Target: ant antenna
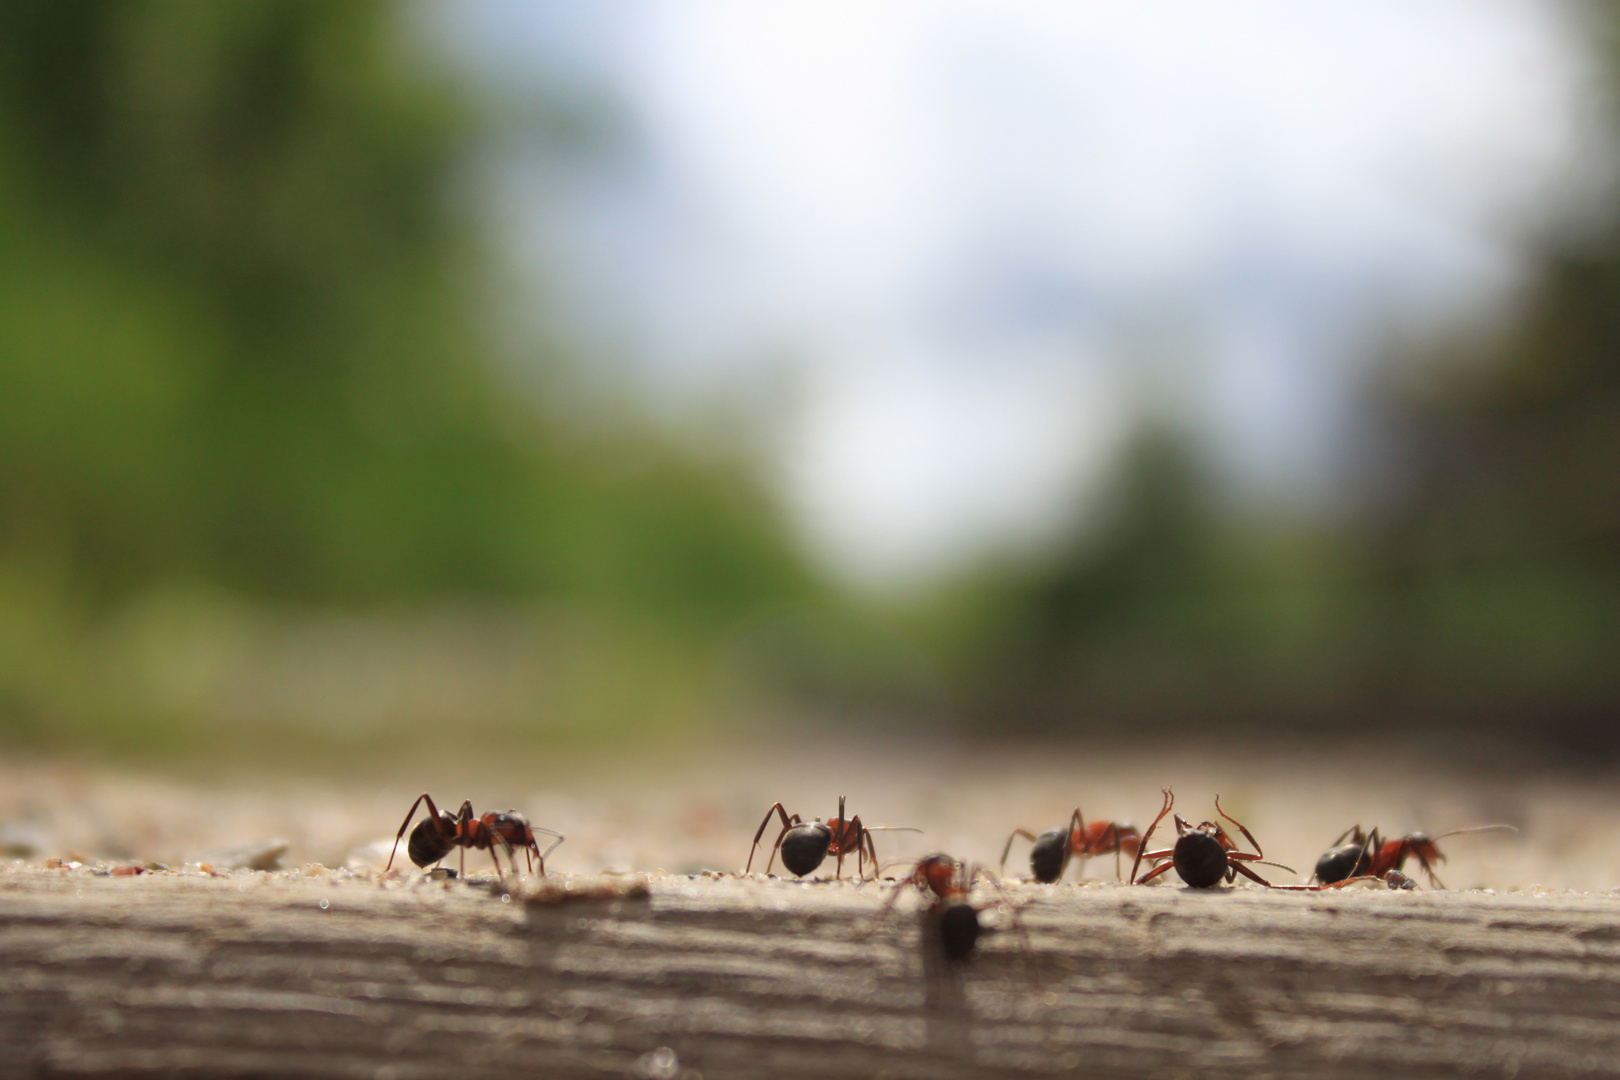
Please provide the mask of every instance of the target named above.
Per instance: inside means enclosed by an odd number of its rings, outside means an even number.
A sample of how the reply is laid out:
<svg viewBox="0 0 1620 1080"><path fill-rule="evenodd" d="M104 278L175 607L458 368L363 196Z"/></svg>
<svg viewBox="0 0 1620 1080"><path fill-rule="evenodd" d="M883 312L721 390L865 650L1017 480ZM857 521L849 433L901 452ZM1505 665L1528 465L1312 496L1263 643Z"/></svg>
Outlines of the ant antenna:
<svg viewBox="0 0 1620 1080"><path fill-rule="evenodd" d="M1517 827L1506 824L1492 824L1452 830L1431 838L1436 841L1452 836L1489 831L1510 831L1515 832L1519 831Z"/></svg>

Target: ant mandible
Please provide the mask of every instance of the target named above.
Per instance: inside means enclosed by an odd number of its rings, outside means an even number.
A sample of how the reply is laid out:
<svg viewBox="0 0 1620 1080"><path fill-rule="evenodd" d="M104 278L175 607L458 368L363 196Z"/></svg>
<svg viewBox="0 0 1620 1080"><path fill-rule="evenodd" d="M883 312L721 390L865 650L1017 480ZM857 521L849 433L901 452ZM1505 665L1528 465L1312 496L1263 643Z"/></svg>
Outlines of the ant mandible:
<svg viewBox="0 0 1620 1080"><path fill-rule="evenodd" d="M471 801L464 801L457 816L438 809L429 794L423 792L413 804L399 830L385 872L390 869L400 841L420 805L426 802L428 814L411 833L407 847L409 857L416 866L424 868L440 861L454 848L460 848L460 877L465 873L465 848L489 850L498 874L503 871L495 850L497 843L504 848L515 872L515 849L523 848L530 871L538 860L541 876L545 874L544 859L564 838L559 832L533 827L524 816L512 810L505 813L489 812L475 819ZM539 850L536 832L555 838L543 853Z"/></svg>
<svg viewBox="0 0 1620 1080"><path fill-rule="evenodd" d="M1000 890L1000 883L984 869L963 864L951 856L939 853L921 859L909 874L898 882L881 910L885 912L891 909L906 885L914 885L930 900L929 917L937 931L942 952L950 960L961 960L971 953L983 931L978 920L979 910L967 901L974 884L983 876Z"/></svg>
<svg viewBox="0 0 1620 1080"><path fill-rule="evenodd" d="M1366 834L1358 823L1341 834L1317 861L1314 877L1325 885L1345 884L1364 878L1385 878L1389 873L1403 870L1407 858L1414 857L1434 888L1445 888L1434 872L1433 864L1446 861L1436 842L1451 836L1488 831L1517 831L1513 826L1500 824L1480 826L1455 830L1433 837L1420 831L1398 838L1382 839L1376 826Z"/></svg>
<svg viewBox="0 0 1620 1080"><path fill-rule="evenodd" d="M1015 829L1008 839L1000 861L1000 868L1003 875L1013 840L1020 836L1031 841L1030 864L1034 878L1041 883L1052 883L1061 879L1072 857L1084 860L1093 856L1111 853L1116 855L1116 876L1120 875L1120 852L1135 856L1139 850L1140 834L1131 823L1095 821L1087 825L1079 808L1075 808L1067 829L1053 829L1035 836L1025 829Z"/></svg>
<svg viewBox="0 0 1620 1080"><path fill-rule="evenodd" d="M1218 814L1236 827L1256 850L1254 854L1242 852L1218 822L1204 821L1195 828L1176 814L1173 819L1179 836L1173 848L1155 852L1143 851L1156 828L1173 807L1173 793L1163 788L1164 800L1163 808L1143 837L1132 870L1133 884L1145 884L1173 867L1186 884L1195 888L1209 888L1224 880L1230 885L1241 874L1268 888L1275 887L1248 867L1247 863L1258 863L1293 871L1288 866L1264 860L1261 847L1246 827L1225 813L1216 795L1215 804ZM1139 878L1135 875L1143 857L1152 860L1166 860Z"/></svg>
<svg viewBox="0 0 1620 1080"><path fill-rule="evenodd" d="M779 850L786 869L800 878L816 870L830 853L838 858L836 876L840 878L844 856L852 851L857 854L857 875L864 876L864 858L870 854L876 875L878 863L872 831L921 831L911 827L864 827L859 816L845 818L845 797L840 795L837 818L825 824L818 819L806 823L796 814L789 816L780 802L776 802L767 812L755 836L745 872L751 872L751 862L773 813L781 819L782 829L775 843L765 871L768 875Z"/></svg>

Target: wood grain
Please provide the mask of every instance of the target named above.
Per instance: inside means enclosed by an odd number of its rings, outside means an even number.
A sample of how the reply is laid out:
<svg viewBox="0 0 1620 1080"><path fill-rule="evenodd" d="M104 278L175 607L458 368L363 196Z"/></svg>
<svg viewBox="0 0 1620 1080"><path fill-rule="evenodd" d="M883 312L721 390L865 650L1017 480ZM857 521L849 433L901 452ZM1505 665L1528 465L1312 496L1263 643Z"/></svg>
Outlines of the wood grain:
<svg viewBox="0 0 1620 1080"><path fill-rule="evenodd" d="M1082 1072L1090 1076L1608 1076L1620 1073L1620 900L1610 894L1345 891L1331 894L1273 894L1252 887L1199 893L1179 887L1011 886L1009 906L984 913L996 931L960 966L938 959L916 900L882 911L889 885L654 877L646 897L533 903L469 883L374 882L339 874L144 875L133 879L17 867L0 875L0 1072L7 1076L588 1077L983 1077Z"/></svg>

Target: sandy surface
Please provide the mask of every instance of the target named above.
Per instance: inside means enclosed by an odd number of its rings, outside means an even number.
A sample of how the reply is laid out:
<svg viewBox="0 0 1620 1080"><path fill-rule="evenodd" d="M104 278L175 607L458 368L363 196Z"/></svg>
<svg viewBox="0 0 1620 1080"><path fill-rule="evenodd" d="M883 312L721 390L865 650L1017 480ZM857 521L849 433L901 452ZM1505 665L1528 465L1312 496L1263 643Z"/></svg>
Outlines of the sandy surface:
<svg viewBox="0 0 1620 1080"><path fill-rule="evenodd" d="M805 817L833 817L840 793L868 825L918 825L924 834L883 833L877 845L885 864L937 850L993 865L1015 826L1040 831L1065 823L1071 810L1146 826L1160 806L1160 787L1173 787L1179 812L1194 821L1213 816L1213 798L1250 827L1268 856L1307 874L1329 842L1351 824L1378 825L1386 835L1421 829L1432 833L1498 821L1518 826L1519 833L1466 836L1443 842L1442 880L1451 888L1515 889L1533 885L1575 890L1620 888L1620 786L1608 775L1536 771L1471 775L1391 754L1329 757L1166 752L1101 756L1067 749L947 746L852 744L847 753L805 752L774 745L565 763L495 760L487 771L457 760L416 768L309 777L248 769L239 763L183 776L28 759L0 758L0 848L33 864L53 856L90 860L221 861L280 839L288 844L283 864L364 865L386 857L386 847L415 796L426 790L447 810L470 798L476 810L517 808L535 823L567 834L550 863L558 872L593 873L606 868L678 872L741 869L761 819L775 800ZM1083 868L1088 878L1112 878L1114 866L1105 858ZM1019 842L1008 867L1027 872L1027 846Z"/></svg>
<svg viewBox="0 0 1620 1080"><path fill-rule="evenodd" d="M1620 800L1608 776L1522 769L1467 773L1431 759L1198 752L1094 753L1036 747L861 745L810 752L774 745L575 761L464 763L295 775L241 764L179 775L20 758L0 761L0 899L0 1040L21 1051L22 1075L593 1076L1024 1076L1085 1068L1091 1075L1620 1076ZM885 908L892 885L733 879L772 800L808 816L832 816L840 792L867 823L921 825L927 834L884 833L878 848L895 865L935 849L994 864L1012 827L1055 828L1078 802L1088 814L1148 823L1167 784L1188 817L1207 817L1216 791L1274 857L1307 873L1329 841L1354 822L1398 832L1508 822L1522 831L1446 840L1448 891L1294 893L1117 886L1109 858L1087 865L1088 885L982 887L974 899L992 932L966 966L944 967L917 898ZM581 902L526 902L522 887L481 874L456 882L376 873L407 806L425 788L446 806L513 807L565 834L547 888L645 882L650 895ZM225 868L275 850L283 871ZM117 873L150 861L180 872ZM1026 869L1027 848L1016 847L1011 873Z"/></svg>

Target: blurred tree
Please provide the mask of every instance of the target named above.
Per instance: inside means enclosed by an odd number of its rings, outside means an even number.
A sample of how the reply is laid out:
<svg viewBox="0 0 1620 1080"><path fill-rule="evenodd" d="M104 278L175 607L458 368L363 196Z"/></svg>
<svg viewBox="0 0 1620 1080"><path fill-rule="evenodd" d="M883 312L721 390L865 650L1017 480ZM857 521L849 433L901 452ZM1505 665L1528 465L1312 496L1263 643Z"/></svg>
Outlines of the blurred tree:
<svg viewBox="0 0 1620 1080"><path fill-rule="evenodd" d="M1608 231L1579 254L1547 253L1510 334L1490 345L1401 353L1369 390L1367 424L1384 439L1377 499L1346 520L1326 525L1258 518L1223 504L1194 454L1169 433L1147 432L1123 458L1112 513L1010 592L990 639L994 662L978 669L981 716L998 728L1032 726L1087 734L1297 729L1360 735L1455 730L1620 749L1620 446L1620 232Z"/></svg>
<svg viewBox="0 0 1620 1080"><path fill-rule="evenodd" d="M78 604L87 619L164 580L198 581L236 595L311 605L395 603L449 595L556 599L710 634L746 613L812 587L779 516L743 467L700 460L641 430L563 437L491 373L490 267L474 217L454 196L479 126L474 110L412 55L398 5L377 0L89 1L21 0L0 7L0 623L46 625L50 603ZM0 654L0 712L36 709L38 663ZM30 635L0 628L0 652Z"/></svg>
<svg viewBox="0 0 1620 1080"><path fill-rule="evenodd" d="M738 476L680 461L670 448L611 437L598 447L549 439L534 413L504 399L488 370L480 291L490 288L472 226L449 197L475 126L453 92L411 69L393 4L56 2L26 0L0 11L0 305L0 544L60 547L97 591L117 593L165 571L202 572L240 590L321 600L372 599L436 589L625 591L650 602L734 609L794 583L799 573L774 515Z"/></svg>
<svg viewBox="0 0 1620 1080"><path fill-rule="evenodd" d="M1390 673L1416 699L1435 712L1533 729L1549 736L1620 747L1620 668L1613 662L1620 644L1620 234L1611 228L1583 253L1553 252L1546 257L1512 332L1487 355L1417 357L1414 377L1386 388L1379 403L1384 425L1402 448L1394 499L1380 510L1372 563L1392 610Z"/></svg>

